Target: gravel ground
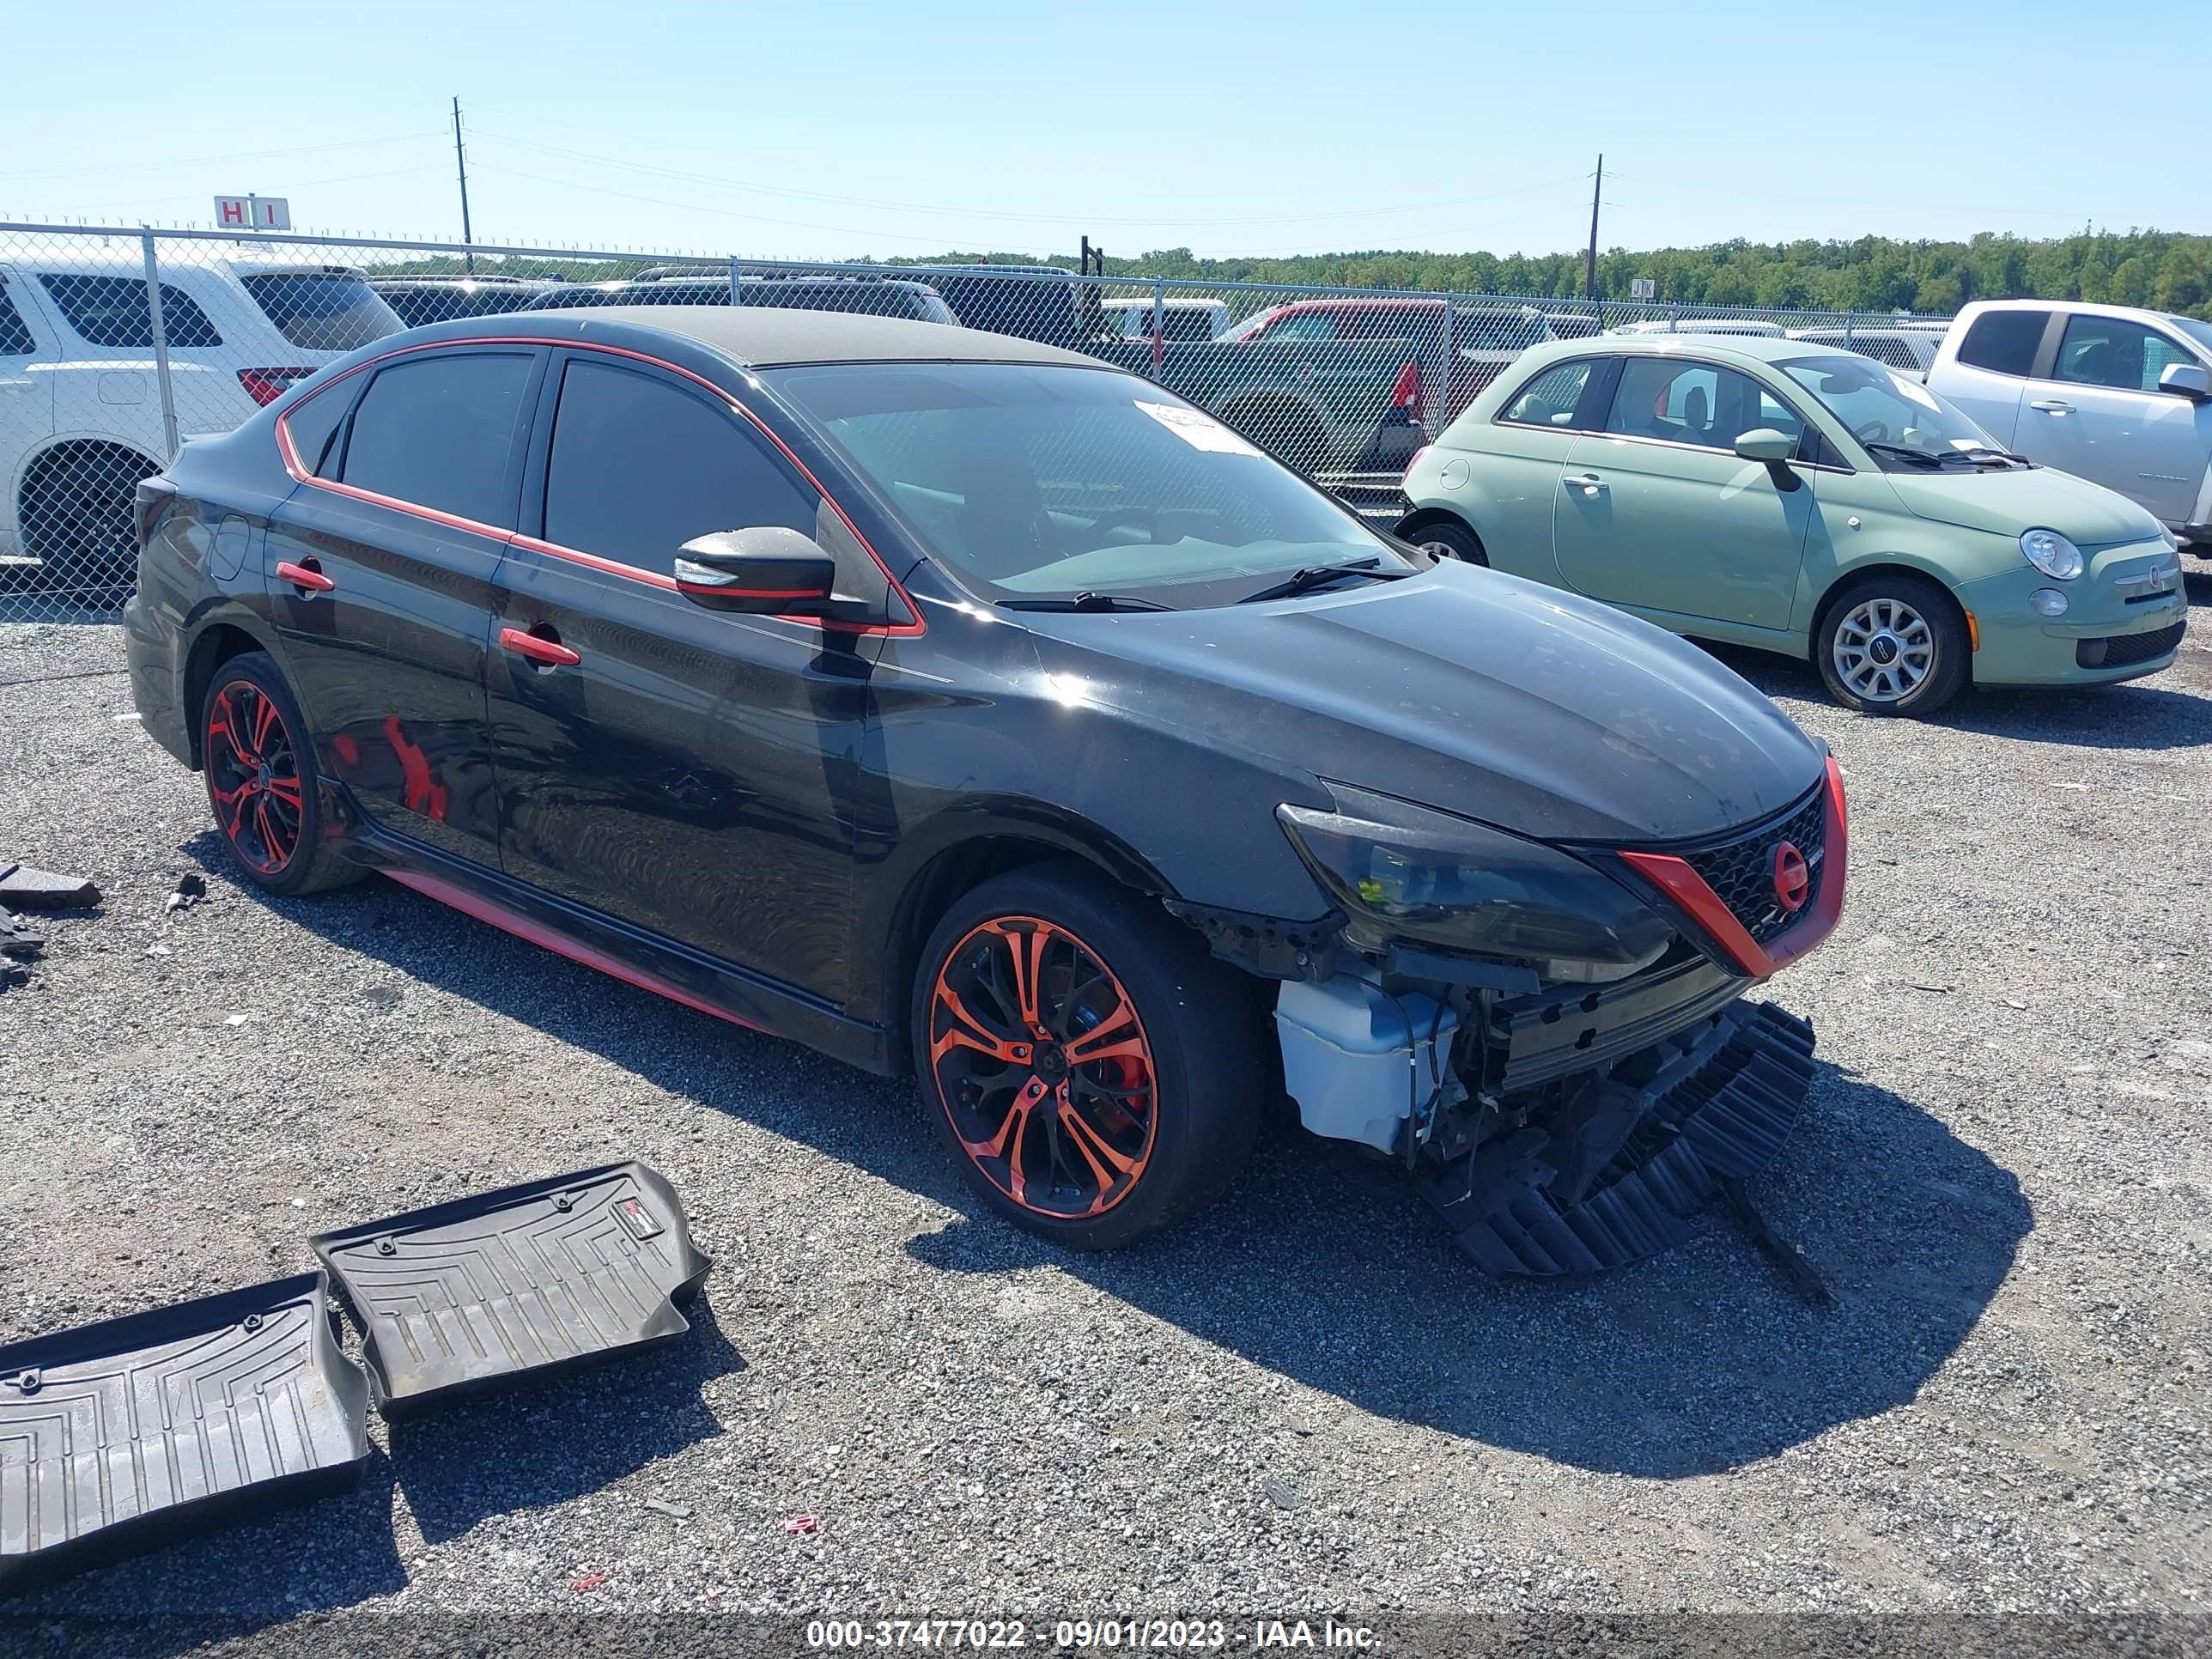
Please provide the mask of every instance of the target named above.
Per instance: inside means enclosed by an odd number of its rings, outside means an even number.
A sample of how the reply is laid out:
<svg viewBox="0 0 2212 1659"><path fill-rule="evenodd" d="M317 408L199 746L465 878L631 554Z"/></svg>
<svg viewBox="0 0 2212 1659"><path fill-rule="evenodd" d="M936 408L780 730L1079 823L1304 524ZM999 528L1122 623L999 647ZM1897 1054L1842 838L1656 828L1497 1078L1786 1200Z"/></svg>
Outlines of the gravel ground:
<svg viewBox="0 0 2212 1659"><path fill-rule="evenodd" d="M373 1431L374 1461L355 1492L82 1577L16 1611L216 1613L273 1640L318 1613L740 1609L832 1613L1583 1610L2200 1612L2212 1577L2206 1272L2212 1257L2205 812L2212 806L2212 578L2191 572L2197 629L2173 670L2094 695L1975 694L1935 725L1864 720L1832 708L1802 668L1730 656L1844 761L1853 805L1853 896L1838 933L1771 993L1817 1024L1825 1064L1801 1132L1755 1193L1834 1286L1832 1310L1794 1301L1740 1232L1717 1217L1685 1249L1594 1283L1498 1284L1476 1273L1392 1174L1304 1138L1269 1145L1226 1202L1150 1248L1103 1260L1065 1255L971 1210L908 1092L596 975L380 881L300 903L260 899L229 878L191 776L135 727L112 628L0 627L0 853L99 880L102 909L52 921L49 955L0 1009L0 1342L307 1268L310 1232L506 1182L635 1155L676 1182L716 1263L688 1339L646 1356ZM174 918L163 897L194 870L212 895Z"/></svg>

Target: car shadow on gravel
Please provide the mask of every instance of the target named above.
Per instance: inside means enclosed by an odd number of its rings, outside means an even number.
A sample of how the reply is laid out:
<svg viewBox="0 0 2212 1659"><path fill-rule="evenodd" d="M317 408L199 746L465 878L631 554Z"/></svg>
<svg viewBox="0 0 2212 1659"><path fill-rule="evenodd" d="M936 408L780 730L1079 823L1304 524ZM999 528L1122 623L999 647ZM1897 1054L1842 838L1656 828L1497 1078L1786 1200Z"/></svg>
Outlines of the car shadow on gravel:
<svg viewBox="0 0 2212 1659"><path fill-rule="evenodd" d="M1227 1201L1146 1249L1088 1258L1048 1249L995 1220L957 1222L909 1244L912 1254L947 1271L998 1273L1048 1260L1150 1315L1362 1410L1428 1427L1462 1441L1540 1455L1592 1471L1667 1479L1714 1474L1774 1455L1832 1428L1910 1402L1961 1342L2006 1278L2033 1217L2014 1179L1907 1099L1824 1066L1798 1133L1753 1191L1760 1212L1813 1261L1835 1296L1833 1306L1816 1309L1796 1297L1730 1218L1715 1210L1684 1247L1607 1276L1563 1281L1496 1280L1460 1255L1397 1171L1301 1135L1268 1147Z"/></svg>
<svg viewBox="0 0 2212 1659"><path fill-rule="evenodd" d="M1913 1102L1827 1065L1820 1067L1802 1125L1753 1192L1768 1219L1810 1257L1836 1291L1836 1306L1816 1310L1796 1299L1738 1228L1714 1212L1685 1246L1609 1276L1556 1283L1493 1280L1462 1255L1396 1169L1295 1131L1273 1137L1224 1200L1145 1247L1103 1257L1061 1251L980 1211L911 1101L911 1085L869 1078L794 1044L732 1030L380 881L306 902L264 901L297 923L556 1040L594 1053L677 1098L733 1115L957 1212L959 1218L906 1247L940 1271L994 1274L1050 1264L1192 1335L1352 1405L1471 1442L1539 1454L1588 1468L1668 1478L1716 1472L1769 1456L1833 1427L1908 1402L1961 1342L2005 1278L2032 1218L2014 1179ZM487 1397L462 1427L429 1419L394 1431L398 1478L428 1535L448 1536L489 1514L589 1491L654 1455L653 1437L713 1431L684 1406L668 1429L657 1419L696 1380L726 1366L709 1337L661 1358L675 1386L643 1386L630 1365L558 1386L592 1390L595 1411L638 1398L641 1443L595 1436L606 1469L507 1397ZM183 848L222 875L211 831Z"/></svg>

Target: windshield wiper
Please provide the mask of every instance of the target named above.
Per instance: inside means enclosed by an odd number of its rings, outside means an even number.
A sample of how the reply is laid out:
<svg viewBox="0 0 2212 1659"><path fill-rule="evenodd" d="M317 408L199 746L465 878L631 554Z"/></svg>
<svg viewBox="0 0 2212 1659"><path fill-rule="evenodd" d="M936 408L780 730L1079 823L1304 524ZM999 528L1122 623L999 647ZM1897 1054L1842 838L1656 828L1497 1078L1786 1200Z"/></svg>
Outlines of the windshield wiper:
<svg viewBox="0 0 2212 1659"><path fill-rule="evenodd" d="M1341 577L1358 576L1373 580L1391 580L1406 572L1378 570L1379 558L1374 556L1334 565L1301 568L1284 580L1242 597L1237 604L1261 602L1297 596Z"/></svg>
<svg viewBox="0 0 2212 1659"><path fill-rule="evenodd" d="M1943 459L1958 459L1966 460L1978 465L1992 463L2026 465L2032 464L2024 456L1996 447L1978 445L1960 448L1954 448L1943 455Z"/></svg>
<svg viewBox="0 0 2212 1659"><path fill-rule="evenodd" d="M1941 468L1943 459L1941 455L1929 452L1885 442L1862 441L1868 451L1893 456L1928 468Z"/></svg>
<svg viewBox="0 0 2212 1659"><path fill-rule="evenodd" d="M1164 611L1176 610L1174 606L1143 598L1085 591L1067 599L1013 599L1000 602L1004 608L1024 611L1090 612L1124 611Z"/></svg>

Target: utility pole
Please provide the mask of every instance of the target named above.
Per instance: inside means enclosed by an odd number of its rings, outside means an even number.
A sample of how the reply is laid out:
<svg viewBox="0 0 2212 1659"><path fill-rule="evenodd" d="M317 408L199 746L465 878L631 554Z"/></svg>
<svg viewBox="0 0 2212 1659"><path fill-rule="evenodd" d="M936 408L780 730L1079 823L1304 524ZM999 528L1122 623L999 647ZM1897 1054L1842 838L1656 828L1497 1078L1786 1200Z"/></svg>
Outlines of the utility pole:
<svg viewBox="0 0 2212 1659"><path fill-rule="evenodd" d="M460 111L457 94L453 100L453 115L463 227L463 240L465 246L472 242L466 185L465 153L462 142ZM468 273L473 275L475 270L472 251L465 255Z"/></svg>
<svg viewBox="0 0 2212 1659"><path fill-rule="evenodd" d="M1600 198L1602 186L1602 153L1599 154L1594 186L1590 231L1586 263L1586 298L1594 301L1596 297L1595 270L1597 256Z"/></svg>

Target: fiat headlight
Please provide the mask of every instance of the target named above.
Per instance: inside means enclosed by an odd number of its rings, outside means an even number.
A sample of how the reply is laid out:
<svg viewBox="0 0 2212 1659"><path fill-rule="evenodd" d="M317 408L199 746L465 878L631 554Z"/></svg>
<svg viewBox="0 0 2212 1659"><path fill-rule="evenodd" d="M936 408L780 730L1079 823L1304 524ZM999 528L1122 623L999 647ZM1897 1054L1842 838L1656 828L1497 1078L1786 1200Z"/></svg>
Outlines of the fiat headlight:
<svg viewBox="0 0 2212 1659"><path fill-rule="evenodd" d="M2019 540L2021 550L2030 563L2045 574L2056 580L2069 580L2079 575L2086 566L2081 550L2065 536L2048 528L2033 528L2023 533Z"/></svg>

